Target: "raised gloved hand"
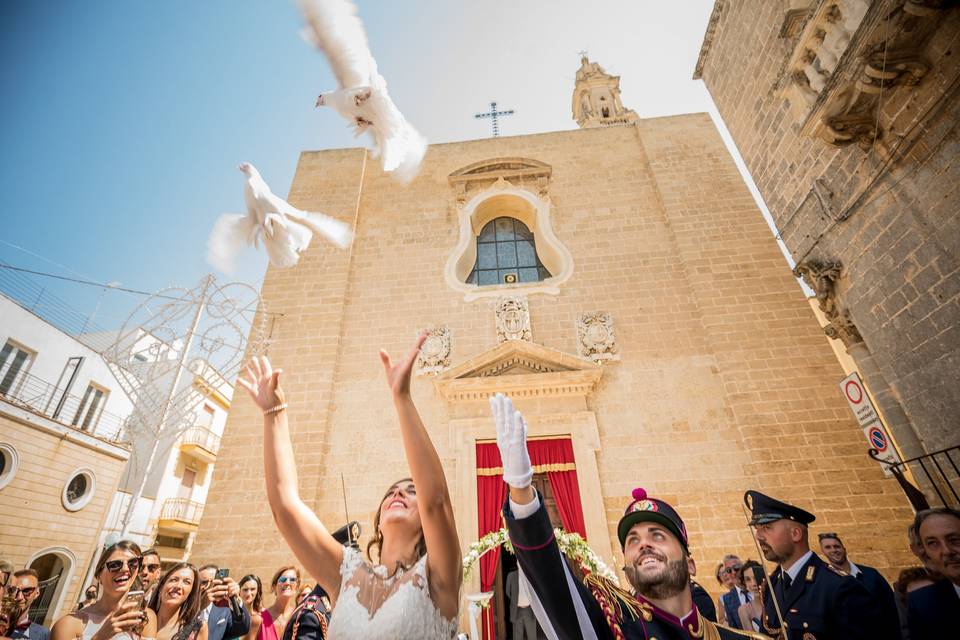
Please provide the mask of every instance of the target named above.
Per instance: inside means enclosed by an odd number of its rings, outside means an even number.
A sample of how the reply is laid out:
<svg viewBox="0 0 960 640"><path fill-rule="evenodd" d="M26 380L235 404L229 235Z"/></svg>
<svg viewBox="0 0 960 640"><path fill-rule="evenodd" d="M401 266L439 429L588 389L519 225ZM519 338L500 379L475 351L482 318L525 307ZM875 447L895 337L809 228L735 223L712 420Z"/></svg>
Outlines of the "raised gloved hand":
<svg viewBox="0 0 960 640"><path fill-rule="evenodd" d="M497 430L497 442L502 461L504 481L510 486L519 489L529 487L532 481L533 471L526 444L527 425L520 412L514 409L511 399L497 392L490 400L491 407Z"/></svg>

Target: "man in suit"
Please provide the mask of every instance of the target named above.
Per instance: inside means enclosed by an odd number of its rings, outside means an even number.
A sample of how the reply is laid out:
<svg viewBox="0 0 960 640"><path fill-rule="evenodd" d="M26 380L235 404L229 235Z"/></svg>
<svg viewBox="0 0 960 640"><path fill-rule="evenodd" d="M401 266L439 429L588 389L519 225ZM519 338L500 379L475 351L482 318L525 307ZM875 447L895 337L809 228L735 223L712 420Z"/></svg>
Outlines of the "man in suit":
<svg viewBox="0 0 960 640"><path fill-rule="evenodd" d="M914 528L925 556L937 573L943 577L932 585L911 592L908 597L908 623L911 640L924 640L947 637L956 627L956 612L960 611L960 511L949 508L936 508L922 511L916 514Z"/></svg>
<svg viewBox="0 0 960 640"><path fill-rule="evenodd" d="M728 554L723 559L721 575L729 578L729 591L721 596L720 602L722 606L724 624L736 628L741 628L739 616L739 607L749 601L751 597L739 580L739 574L743 563L737 555Z"/></svg>
<svg viewBox="0 0 960 640"><path fill-rule="evenodd" d="M506 582L506 594L510 600L510 619L512 626L514 640L537 640L537 623L535 615L530 606L528 587L525 580L520 580L520 571L519 569L508 574Z"/></svg>
<svg viewBox="0 0 960 640"><path fill-rule="evenodd" d="M244 636L248 633L251 621L247 610L239 599L239 586L231 577L217 578L218 569L217 565L207 564L199 570L201 591L207 604L200 614L207 626L209 640L228 640Z"/></svg>
<svg viewBox="0 0 960 640"><path fill-rule="evenodd" d="M689 552L686 528L678 513L668 503L648 496L643 489L635 489L617 529L626 565L625 571L636 593L630 593L608 580L591 573L584 582L575 577L560 550L542 498L531 486L533 472L526 446L526 424L509 399L499 394L491 399L505 479L510 488L503 513L519 566L531 585L531 606L548 637L564 640L640 640L690 640L694 638L718 638L725 640L763 637L753 633L729 629L704 619L692 600L690 578L696 567Z"/></svg>
<svg viewBox="0 0 960 640"><path fill-rule="evenodd" d="M802 509L755 491L746 491L744 501L752 513L750 524L755 527L756 539L766 559L778 565L770 577L772 594L765 584L760 588L765 611L761 621L761 630L770 635L782 637L781 620L785 626L787 640L833 639L856 640L900 640L899 625L887 625L883 612L864 585L822 560L810 550L808 525L816 519L814 515Z"/></svg>
<svg viewBox="0 0 960 640"><path fill-rule="evenodd" d="M47 628L29 619L29 609L40 594L38 573L32 569L23 569L13 573L13 578L7 590L17 603L22 614L15 627L10 634L10 638L16 640L24 639L33 640L48 640L50 633Z"/></svg>
<svg viewBox="0 0 960 640"><path fill-rule="evenodd" d="M899 625L899 615L897 611L896 597L890 585L880 572L874 568L861 564L856 564L849 560L845 546L837 533L828 532L817 534L821 551L833 567L845 573L858 580L867 588L886 617L886 624Z"/></svg>

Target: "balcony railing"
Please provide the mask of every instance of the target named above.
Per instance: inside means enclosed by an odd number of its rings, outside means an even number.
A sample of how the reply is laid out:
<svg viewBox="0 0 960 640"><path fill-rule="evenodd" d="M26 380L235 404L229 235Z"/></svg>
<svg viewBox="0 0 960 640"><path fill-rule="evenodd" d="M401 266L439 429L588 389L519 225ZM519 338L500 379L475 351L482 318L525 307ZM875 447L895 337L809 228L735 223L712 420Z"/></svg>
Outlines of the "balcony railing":
<svg viewBox="0 0 960 640"><path fill-rule="evenodd" d="M914 509L918 511L935 506L943 506L960 508L960 444L920 456L892 464L878 458L877 449L869 449L869 455L889 469L894 475ZM919 487L907 478L907 470Z"/></svg>
<svg viewBox="0 0 960 640"><path fill-rule="evenodd" d="M163 501L159 525L159 528L180 531L193 531L199 524L203 510L203 504L184 498L174 498Z"/></svg>
<svg viewBox="0 0 960 640"><path fill-rule="evenodd" d="M124 432L126 419L102 409L106 396L100 398L98 407L91 406L94 401L92 395L84 399L84 395L64 394L64 390L51 383L30 374L20 372L6 391L0 393L0 399L51 419L61 424L112 442L121 442Z"/></svg>
<svg viewBox="0 0 960 640"><path fill-rule="evenodd" d="M221 437L208 428L200 426L194 426L186 431L181 439L180 446L183 451L203 459L208 462L213 462L218 454L221 442Z"/></svg>

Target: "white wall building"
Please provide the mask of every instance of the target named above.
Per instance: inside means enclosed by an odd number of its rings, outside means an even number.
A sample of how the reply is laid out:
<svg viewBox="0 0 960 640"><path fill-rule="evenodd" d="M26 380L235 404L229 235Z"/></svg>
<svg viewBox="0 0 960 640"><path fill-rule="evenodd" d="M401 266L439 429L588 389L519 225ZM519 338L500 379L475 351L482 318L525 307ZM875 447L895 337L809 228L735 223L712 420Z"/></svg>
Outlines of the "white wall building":
<svg viewBox="0 0 960 640"><path fill-rule="evenodd" d="M96 351L0 293L0 517L0 556L18 568L33 568L40 574L41 594L31 609L31 620L48 624L73 606L86 581L87 571L99 553L98 535L131 452L125 445L125 424L134 407L106 363Z"/></svg>

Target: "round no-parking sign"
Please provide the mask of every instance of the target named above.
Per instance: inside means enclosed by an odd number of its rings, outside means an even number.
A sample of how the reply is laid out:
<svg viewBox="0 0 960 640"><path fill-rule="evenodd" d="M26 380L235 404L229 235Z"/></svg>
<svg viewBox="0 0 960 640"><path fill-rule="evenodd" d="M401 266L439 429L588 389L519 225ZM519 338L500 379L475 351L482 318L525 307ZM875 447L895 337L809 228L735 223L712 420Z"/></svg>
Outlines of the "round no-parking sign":
<svg viewBox="0 0 960 640"><path fill-rule="evenodd" d="M884 432L878 427L875 426L868 429L868 439L870 443L879 453L883 453L888 448L888 441Z"/></svg>

